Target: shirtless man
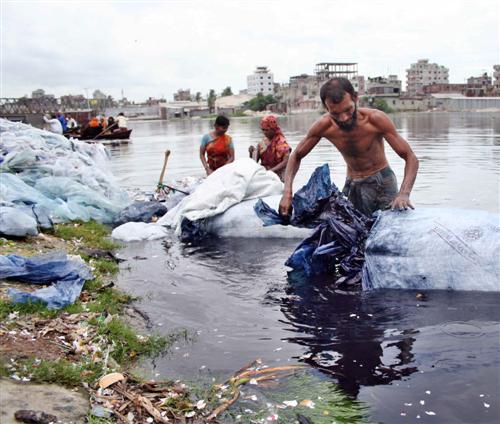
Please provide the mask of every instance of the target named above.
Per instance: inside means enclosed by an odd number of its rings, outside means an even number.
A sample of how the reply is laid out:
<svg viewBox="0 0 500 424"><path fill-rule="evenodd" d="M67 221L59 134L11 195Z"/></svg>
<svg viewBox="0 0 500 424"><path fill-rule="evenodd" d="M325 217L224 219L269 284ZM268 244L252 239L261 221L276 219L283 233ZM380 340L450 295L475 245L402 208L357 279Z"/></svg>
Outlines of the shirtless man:
<svg viewBox="0 0 500 424"><path fill-rule="evenodd" d="M341 153L347 165L347 177L343 192L358 210L369 217L375 210L388 208L400 210L414 208L410 201L409 196L415 180L418 168L418 160L407 142L398 133L393 123L385 113L376 109L357 108L357 96L351 83L346 78L333 78L324 84L320 91L321 100L328 112L311 127L306 136L298 145L290 157L286 168L284 193L279 206L279 211L282 216L290 217L292 210L292 184L302 159L313 149L322 137L328 139ZM405 160L404 179L398 192L396 178L388 163L384 150L384 138L399 156Z"/></svg>

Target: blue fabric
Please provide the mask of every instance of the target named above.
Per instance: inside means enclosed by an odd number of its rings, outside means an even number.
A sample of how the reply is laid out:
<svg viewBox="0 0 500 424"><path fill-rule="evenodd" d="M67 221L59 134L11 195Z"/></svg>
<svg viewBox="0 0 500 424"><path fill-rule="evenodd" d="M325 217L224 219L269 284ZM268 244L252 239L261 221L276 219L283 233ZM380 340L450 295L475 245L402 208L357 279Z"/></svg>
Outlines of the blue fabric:
<svg viewBox="0 0 500 424"><path fill-rule="evenodd" d="M147 201L143 202L137 201L132 204L120 212L119 216L114 223L115 227L128 222L145 222L147 223L152 222L153 216L159 217L163 216L168 210L166 206L162 203L157 201Z"/></svg>
<svg viewBox="0 0 500 424"><path fill-rule="evenodd" d="M29 293L14 289L9 289L8 293L13 303L25 303L29 301L35 302L39 301L45 303L49 309L58 309L73 303L79 296L85 281L94 278L88 266L83 262L69 258L63 251L31 257L25 257L13 254L5 255L0 255L0 279L12 278L19 281L34 284L51 284L53 285Z"/></svg>
<svg viewBox="0 0 500 424"><path fill-rule="evenodd" d="M58 119L60 122L64 133L65 132L68 130L66 118L62 115L61 114L58 118Z"/></svg>
<svg viewBox="0 0 500 424"><path fill-rule="evenodd" d="M325 164L315 170L307 184L294 195L292 202L293 211L292 217L288 220L280 215L260 199L253 208L265 225L288 224L300 227L316 228L312 235L302 241L285 263L294 270L303 272L309 276L320 274L330 274L337 277L337 282L360 285L361 279L361 274L364 261L364 244L373 223L372 219L368 218L355 209L331 181L329 167Z"/></svg>

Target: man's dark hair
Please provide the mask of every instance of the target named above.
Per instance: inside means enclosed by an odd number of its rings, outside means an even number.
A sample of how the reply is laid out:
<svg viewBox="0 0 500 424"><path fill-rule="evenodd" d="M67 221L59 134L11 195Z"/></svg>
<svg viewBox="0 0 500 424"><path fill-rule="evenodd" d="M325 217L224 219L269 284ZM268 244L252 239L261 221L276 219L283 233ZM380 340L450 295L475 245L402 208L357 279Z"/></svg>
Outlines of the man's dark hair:
<svg viewBox="0 0 500 424"><path fill-rule="evenodd" d="M218 115L215 121L215 125L223 127L228 127L230 124L230 120L226 117L222 115Z"/></svg>
<svg viewBox="0 0 500 424"><path fill-rule="evenodd" d="M326 108L325 102L328 97L331 101L336 104L341 103L343 98L346 93L350 94L353 99L355 97L355 93L354 88L349 80L345 78L341 77L336 77L329 80L323 84L320 90L320 97L323 104Z"/></svg>

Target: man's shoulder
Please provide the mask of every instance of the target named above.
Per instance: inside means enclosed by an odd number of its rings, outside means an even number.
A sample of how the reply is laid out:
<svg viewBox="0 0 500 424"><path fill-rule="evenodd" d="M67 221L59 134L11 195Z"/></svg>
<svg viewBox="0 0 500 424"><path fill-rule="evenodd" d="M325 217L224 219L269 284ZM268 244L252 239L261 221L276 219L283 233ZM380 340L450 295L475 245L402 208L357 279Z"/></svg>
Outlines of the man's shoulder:
<svg viewBox="0 0 500 424"><path fill-rule="evenodd" d="M317 119L311 127L309 132L313 135L322 136L333 126L333 122L328 113L323 114L318 120Z"/></svg>

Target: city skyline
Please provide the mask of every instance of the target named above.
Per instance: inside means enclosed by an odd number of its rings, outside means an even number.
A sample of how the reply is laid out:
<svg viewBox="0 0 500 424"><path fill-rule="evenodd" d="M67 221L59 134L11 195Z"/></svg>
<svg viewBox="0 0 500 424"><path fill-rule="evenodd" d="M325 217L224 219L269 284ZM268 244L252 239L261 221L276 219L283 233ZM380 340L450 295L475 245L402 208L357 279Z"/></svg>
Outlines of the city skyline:
<svg viewBox="0 0 500 424"><path fill-rule="evenodd" d="M257 66L268 66L273 73L275 82L286 83L290 76L313 72L315 63L348 61L359 63L359 74L368 77L396 75L406 84L406 71L412 63L424 58L449 68L449 82L461 83L472 76L493 72L493 65L500 63L498 22L500 10L497 2L485 0L476 5L471 2L422 2L412 8L388 0L376 2L359 2L348 10L342 7L343 3L318 1L309 2L307 9L299 2L281 2L216 1L209 4L193 1L131 3L116 1L101 3L90 1L68 5L60 2L3 2L1 13L2 58L1 97L20 97L40 88L57 97L66 94L90 94L97 88L119 100L122 90L129 100L141 101L150 97L164 97L170 99L179 88L190 88L193 93L200 92L205 96L212 87L217 92L230 85L235 93L246 88L246 79ZM92 19L82 20L93 7L97 13Z"/></svg>

